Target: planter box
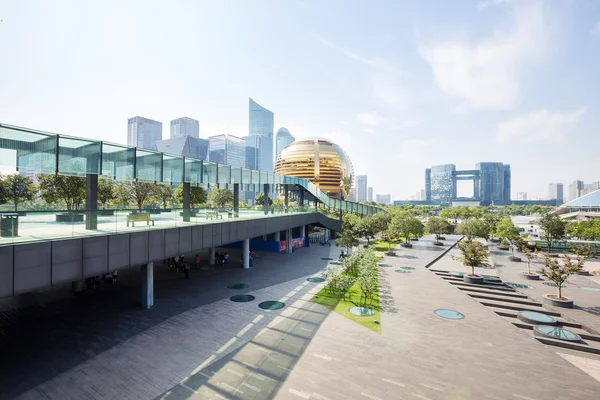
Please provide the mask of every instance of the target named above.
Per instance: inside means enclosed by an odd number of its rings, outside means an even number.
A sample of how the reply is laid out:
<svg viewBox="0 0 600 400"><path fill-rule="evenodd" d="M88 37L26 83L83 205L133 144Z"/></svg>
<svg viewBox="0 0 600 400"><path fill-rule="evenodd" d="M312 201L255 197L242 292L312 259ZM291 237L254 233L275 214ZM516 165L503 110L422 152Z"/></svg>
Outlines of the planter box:
<svg viewBox="0 0 600 400"><path fill-rule="evenodd" d="M553 306L563 308L573 308L573 300L571 299L564 300L560 300L549 297L549 295L543 295L543 299L544 303Z"/></svg>
<svg viewBox="0 0 600 400"><path fill-rule="evenodd" d="M501 250L507 251L511 249L510 248L505 246L497 246L498 249Z"/></svg>
<svg viewBox="0 0 600 400"><path fill-rule="evenodd" d="M443 243L438 241L434 241L433 244L433 245L437 246L441 246L445 245Z"/></svg>
<svg viewBox="0 0 600 400"><path fill-rule="evenodd" d="M115 210L97 210L97 215L100 216L113 216L115 212Z"/></svg>
<svg viewBox="0 0 600 400"><path fill-rule="evenodd" d="M521 276L526 279L533 280L538 280L540 279L540 275L536 274L530 274L532 275L523 272L522 274L521 272Z"/></svg>
<svg viewBox="0 0 600 400"><path fill-rule="evenodd" d="M509 256L508 259L514 262L520 262L523 260L519 257L513 256Z"/></svg>
<svg viewBox="0 0 600 400"><path fill-rule="evenodd" d="M413 247L412 244L408 243L402 243L401 246L407 248L411 248Z"/></svg>
<svg viewBox="0 0 600 400"><path fill-rule="evenodd" d="M149 214L161 214L161 210L159 209L147 209L143 211Z"/></svg>
<svg viewBox="0 0 600 400"><path fill-rule="evenodd" d="M79 214L70 213L66 214L60 214L56 215L56 222L83 222L84 220L84 214Z"/></svg>
<svg viewBox="0 0 600 400"><path fill-rule="evenodd" d="M419 238L410 238L410 241L419 241Z"/></svg>
<svg viewBox="0 0 600 400"><path fill-rule="evenodd" d="M396 256L396 253L392 251L387 252L383 253L387 256Z"/></svg>
<svg viewBox="0 0 600 400"><path fill-rule="evenodd" d="M474 276L465 275L463 276L463 280L465 283L478 284L484 284L484 280L483 276Z"/></svg>
<svg viewBox="0 0 600 400"><path fill-rule="evenodd" d="M590 276L591 275L589 271L585 270L581 270L576 273L578 275L586 276Z"/></svg>
<svg viewBox="0 0 600 400"><path fill-rule="evenodd" d="M442 241L447 239L443 236L439 236L439 240Z"/></svg>

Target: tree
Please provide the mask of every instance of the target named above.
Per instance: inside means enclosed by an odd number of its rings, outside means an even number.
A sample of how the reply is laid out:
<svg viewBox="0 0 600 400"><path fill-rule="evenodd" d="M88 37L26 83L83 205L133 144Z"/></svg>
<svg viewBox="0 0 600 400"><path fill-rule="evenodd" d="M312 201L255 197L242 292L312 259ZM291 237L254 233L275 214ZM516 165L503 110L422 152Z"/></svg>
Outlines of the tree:
<svg viewBox="0 0 600 400"><path fill-rule="evenodd" d="M230 190L223 188L214 188L209 191L208 197L208 202L215 207L219 207L220 208L224 207L229 203L233 203L233 194Z"/></svg>
<svg viewBox="0 0 600 400"><path fill-rule="evenodd" d="M525 247L524 247L522 252L524 254L528 261L528 275L532 275L531 270L531 261L532 261L537 258L539 253L537 249L532 249Z"/></svg>
<svg viewBox="0 0 600 400"><path fill-rule="evenodd" d="M82 177L55 175L38 175L42 199L46 202L51 204L60 202L64 202L68 211L79 210L81 203L85 198L86 194L86 179Z"/></svg>
<svg viewBox="0 0 600 400"><path fill-rule="evenodd" d="M439 217L430 217L427 222L426 227L427 231L431 234L435 234L436 242L438 242L441 235L449 233L451 225L446 219Z"/></svg>
<svg viewBox="0 0 600 400"><path fill-rule="evenodd" d="M493 239L498 223L504 219L506 218L504 216L494 213L485 213L482 218L483 218L484 223L487 225L491 240L492 239Z"/></svg>
<svg viewBox="0 0 600 400"><path fill-rule="evenodd" d="M456 207L448 207L444 209L439 213L441 217L454 220L454 224L457 224L457 220L461 215L460 210Z"/></svg>
<svg viewBox="0 0 600 400"><path fill-rule="evenodd" d="M107 179L99 179L98 182L97 196L98 200L102 205L103 209L107 208L109 202L113 200L117 197L116 191L116 187L113 180Z"/></svg>
<svg viewBox="0 0 600 400"><path fill-rule="evenodd" d="M10 200L10 193L4 179L3 179L1 175L0 176L0 204L3 204Z"/></svg>
<svg viewBox="0 0 600 400"><path fill-rule="evenodd" d="M489 232L488 227L483 221L476 219L469 219L459 224L457 228L457 233L466 236L468 242L470 242L475 238L481 238L487 240L489 236Z"/></svg>
<svg viewBox="0 0 600 400"><path fill-rule="evenodd" d="M375 234L379 233L378 227L379 229L378 221L373 218L375 217L370 216L368 217L364 217L357 223L356 230L358 231L359 235L365 237L370 245L370 238L375 238Z"/></svg>
<svg viewBox="0 0 600 400"><path fill-rule="evenodd" d="M406 238L406 243L409 243L411 235L414 236L422 236L424 232L424 227L420 220L415 217L394 216L390 225L390 229L395 232Z"/></svg>
<svg viewBox="0 0 600 400"><path fill-rule="evenodd" d="M339 238L335 242L337 246L341 247L345 247L348 254L350 248L354 247L359 245L359 241L356 232L351 229L343 230Z"/></svg>
<svg viewBox="0 0 600 400"><path fill-rule="evenodd" d="M566 233L566 228L567 222L561 219L557 214L553 213L546 213L538 222L538 224L542 230L540 237L547 242L548 253L550 253L552 245L555 241L558 241L564 238Z"/></svg>
<svg viewBox="0 0 600 400"><path fill-rule="evenodd" d="M461 256L452 256L452 258L463 263L464 265L472 268L471 276L475 276L474 268L477 266L487 266L490 264L487 262L488 258L487 252L482 246L480 242L474 241L462 241L457 244L461 252Z"/></svg>
<svg viewBox="0 0 600 400"><path fill-rule="evenodd" d="M207 202L207 197L206 192L204 188L200 187L190 186L190 207L193 208L197 205L203 204ZM175 189L174 196L179 203L183 203L183 185L180 185Z"/></svg>
<svg viewBox="0 0 600 400"><path fill-rule="evenodd" d="M154 196L161 201L163 205L163 209L166 209L169 201L172 203L174 196L174 191L173 187L169 184L157 184Z"/></svg>
<svg viewBox="0 0 600 400"><path fill-rule="evenodd" d="M394 240L395 236L394 232L393 232L389 230L384 230L386 231L381 232L381 240L387 243L388 245L388 252L392 251L391 250L391 244Z"/></svg>
<svg viewBox="0 0 600 400"><path fill-rule="evenodd" d="M17 212L19 203L33 200L36 194L36 187L31 178L17 174L10 174L0 181L0 186L4 187L0 191L4 193L5 201L8 200L12 201L14 205L14 211Z"/></svg>
<svg viewBox="0 0 600 400"><path fill-rule="evenodd" d="M595 258L596 254L596 252L592 246L591 244L587 243L586 244L578 245L575 244L570 246L572 250L577 256L578 260L585 262L586 261L591 258Z"/></svg>
<svg viewBox="0 0 600 400"><path fill-rule="evenodd" d="M575 262L566 254L563 255L562 260L552 257L548 253L543 255L542 262L542 267L536 272L546 277L557 285L558 289L558 300L565 300L567 299L562 297L562 285L571 275L575 274L582 269L584 261L580 260Z"/></svg>
<svg viewBox="0 0 600 400"><path fill-rule="evenodd" d="M127 204L133 200L137 206L138 210L142 210L143 207L150 199L156 195L157 189L157 185L149 182L140 182L133 181L129 182L124 182L120 184L117 190L117 196L123 204Z"/></svg>
<svg viewBox="0 0 600 400"><path fill-rule="evenodd" d="M521 238L519 228L514 225L510 219L506 218L498 223L496 227L496 236L509 242L512 252L514 258L514 253L515 247L520 247L521 243L520 244Z"/></svg>
<svg viewBox="0 0 600 400"><path fill-rule="evenodd" d="M264 206L264 197L265 199L264 193L260 192L255 196L254 203L256 206L260 206L260 207ZM267 197L268 206L272 206L273 204L273 200L269 197Z"/></svg>

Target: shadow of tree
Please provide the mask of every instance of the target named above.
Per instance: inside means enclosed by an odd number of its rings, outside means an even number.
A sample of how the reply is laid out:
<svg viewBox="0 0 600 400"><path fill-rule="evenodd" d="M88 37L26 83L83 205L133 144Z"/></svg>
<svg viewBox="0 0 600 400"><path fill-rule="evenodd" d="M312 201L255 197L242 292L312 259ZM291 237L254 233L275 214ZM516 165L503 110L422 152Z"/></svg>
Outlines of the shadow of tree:
<svg viewBox="0 0 600 400"><path fill-rule="evenodd" d="M379 274L379 294L380 312L394 314L398 312L398 309L396 308L394 299L391 293L391 285L389 279L389 273L386 271L380 269Z"/></svg>
<svg viewBox="0 0 600 400"><path fill-rule="evenodd" d="M597 316L600 316L600 307L597 306L593 307L582 307L575 305L574 308L579 309L581 310Z"/></svg>
<svg viewBox="0 0 600 400"><path fill-rule="evenodd" d="M400 258L411 259L418 259L418 257L410 255L399 255L396 257Z"/></svg>

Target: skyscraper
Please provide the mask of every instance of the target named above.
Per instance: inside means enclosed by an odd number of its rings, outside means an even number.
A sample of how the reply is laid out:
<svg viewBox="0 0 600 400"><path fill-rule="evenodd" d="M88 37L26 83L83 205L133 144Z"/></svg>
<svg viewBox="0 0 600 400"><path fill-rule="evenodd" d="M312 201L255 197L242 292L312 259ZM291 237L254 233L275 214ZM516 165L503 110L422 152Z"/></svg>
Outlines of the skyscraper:
<svg viewBox="0 0 600 400"><path fill-rule="evenodd" d="M569 185L569 201L573 200L581 196L581 192L583 189L583 181L579 180L575 180L574 182Z"/></svg>
<svg viewBox="0 0 600 400"><path fill-rule="evenodd" d="M275 159L277 159L281 153L284 148L295 141L294 137L286 128L282 127L277 132L275 136L276 144L276 150Z"/></svg>
<svg viewBox="0 0 600 400"><path fill-rule="evenodd" d="M391 204L391 194L377 194L376 197L376 202L379 203L387 204Z"/></svg>
<svg viewBox="0 0 600 400"><path fill-rule="evenodd" d="M156 142L162 140L162 124L161 122L138 116L128 119L128 128L127 145L151 150L157 150Z"/></svg>
<svg viewBox="0 0 600 400"><path fill-rule="evenodd" d="M444 165L438 165L426 170L426 181L429 176L429 186L430 200L436 203L446 205L451 204L452 199L456 198L456 186L454 180L455 164L446 164Z"/></svg>
<svg viewBox="0 0 600 400"><path fill-rule="evenodd" d="M368 187L368 201L371 202L373 201L373 187Z"/></svg>
<svg viewBox="0 0 600 400"><path fill-rule="evenodd" d="M236 136L222 134L209 137L209 161L229 165L235 167L244 167L246 163L245 162L246 149L244 140Z"/></svg>
<svg viewBox="0 0 600 400"><path fill-rule="evenodd" d="M199 121L187 117L183 117L170 121L170 138L183 137L188 136L196 138L199 138Z"/></svg>
<svg viewBox="0 0 600 400"><path fill-rule="evenodd" d="M367 201L367 176L365 175L357 175L356 178L357 201L359 202L363 202Z"/></svg>
<svg viewBox="0 0 600 400"><path fill-rule="evenodd" d="M552 200L553 199L557 199L560 204L564 201L564 191L563 184L561 183L549 183L549 186L548 199Z"/></svg>
<svg viewBox="0 0 600 400"><path fill-rule="evenodd" d="M476 164L476 169L480 170L480 188L479 193L482 204L487 205L494 203L495 204L510 204L510 190L508 190L508 202L506 202L505 195L506 188L505 185L505 179L507 175L510 186L510 169L506 170L505 166L501 163L491 162L483 162Z"/></svg>
<svg viewBox="0 0 600 400"><path fill-rule="evenodd" d="M156 142L157 150L164 153L204 160L208 160L208 152L209 142L207 139L197 138L189 136L185 136L181 137L177 137Z"/></svg>
<svg viewBox="0 0 600 400"><path fill-rule="evenodd" d="M522 200L520 201L527 200L527 193L525 192L517 192L516 195L516 200Z"/></svg>
<svg viewBox="0 0 600 400"><path fill-rule="evenodd" d="M249 136L257 138L253 143L255 147L255 151L256 155L255 166L250 168L272 173L274 164L274 140L273 136L274 124L273 112L270 111L258 104L250 98L249 101ZM248 140L245 145L248 146Z"/></svg>

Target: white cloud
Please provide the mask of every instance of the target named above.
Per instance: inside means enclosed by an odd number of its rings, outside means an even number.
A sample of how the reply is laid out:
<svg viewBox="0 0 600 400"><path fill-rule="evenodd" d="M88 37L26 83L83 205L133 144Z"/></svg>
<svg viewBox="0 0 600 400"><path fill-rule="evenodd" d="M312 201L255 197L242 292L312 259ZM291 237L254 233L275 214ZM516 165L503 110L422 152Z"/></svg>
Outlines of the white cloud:
<svg viewBox="0 0 600 400"><path fill-rule="evenodd" d="M491 6L498 5L500 4L509 2L511 0L483 0L485 1L481 1L477 4L477 8L480 9L486 8Z"/></svg>
<svg viewBox="0 0 600 400"><path fill-rule="evenodd" d="M406 90L399 79L390 79L381 77L377 77L371 80L371 89L373 97L382 104L398 110L402 110L406 109L408 102L408 98Z"/></svg>
<svg viewBox="0 0 600 400"><path fill-rule="evenodd" d="M496 139L500 142L507 142L513 140L528 142L551 140L559 140L571 132L578 122L581 116L585 113L585 109L567 112L559 112L553 113L545 109L540 109L504 122L499 125Z"/></svg>
<svg viewBox="0 0 600 400"><path fill-rule="evenodd" d="M374 111L372 112L363 112L358 114L357 116L357 120L361 123L366 125L375 126L379 125L387 120L378 113Z"/></svg>
<svg viewBox="0 0 600 400"><path fill-rule="evenodd" d="M591 34L595 36L599 36L600 38L600 21L598 21L595 25L591 32Z"/></svg>
<svg viewBox="0 0 600 400"><path fill-rule="evenodd" d="M520 90L520 80L526 67L543 56L549 41L541 2L515 4L513 27L507 31L495 30L491 36L477 40L458 39L431 44L419 44L419 53L431 66L434 79L440 89L450 95L465 101L470 108L489 109L506 109L514 107L517 103Z"/></svg>

